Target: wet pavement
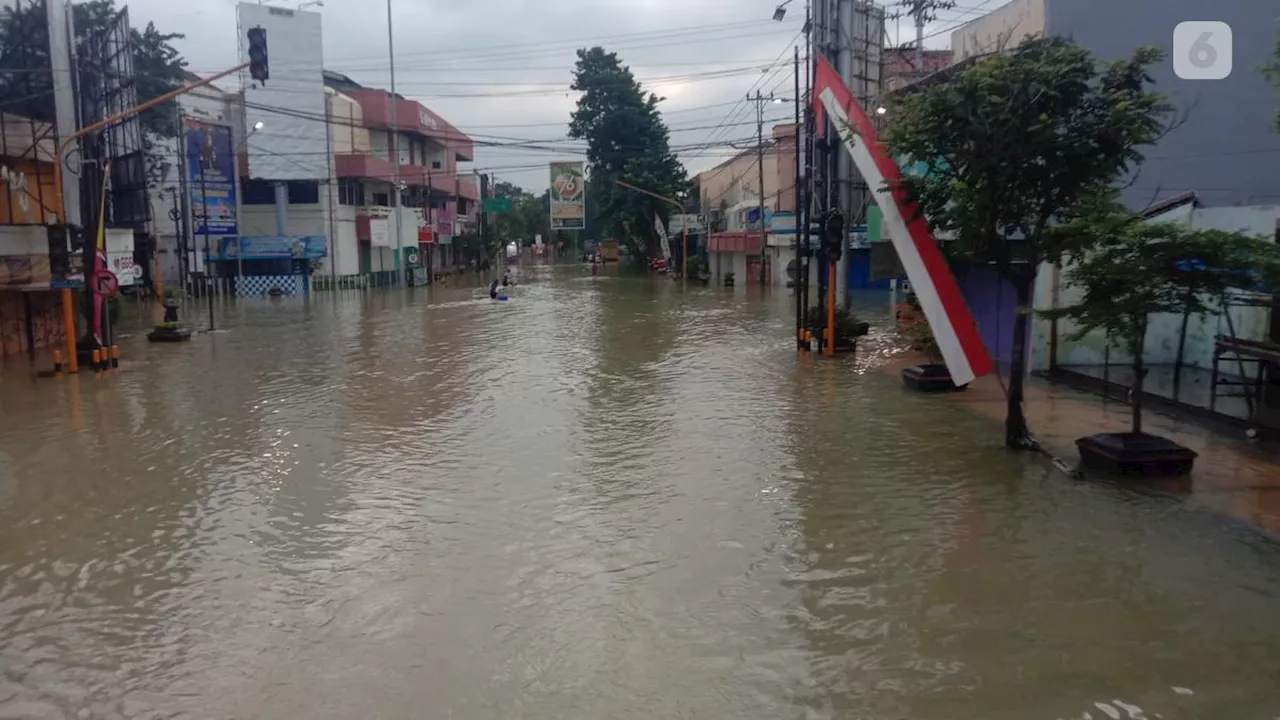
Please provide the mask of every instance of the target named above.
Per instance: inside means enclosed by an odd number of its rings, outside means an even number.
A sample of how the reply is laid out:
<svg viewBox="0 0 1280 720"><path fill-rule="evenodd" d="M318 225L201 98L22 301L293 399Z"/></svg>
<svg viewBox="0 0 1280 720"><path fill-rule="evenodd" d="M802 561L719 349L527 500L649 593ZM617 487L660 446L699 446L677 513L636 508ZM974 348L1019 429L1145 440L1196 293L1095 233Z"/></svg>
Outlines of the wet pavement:
<svg viewBox="0 0 1280 720"><path fill-rule="evenodd" d="M642 280L591 279L584 267L532 268L510 304L492 303L481 288L438 288L246 302L219 315L221 331L176 347L124 342L124 367L114 374L35 381L9 374L0 383L0 718L948 718L1273 718L1280 715L1280 554L1272 541L1166 496L1067 480L1035 458L1001 452L998 422L961 404L908 393L881 366L888 342L879 331L857 360L796 359L789 299ZM888 307L866 307L871 320L887 321Z"/></svg>

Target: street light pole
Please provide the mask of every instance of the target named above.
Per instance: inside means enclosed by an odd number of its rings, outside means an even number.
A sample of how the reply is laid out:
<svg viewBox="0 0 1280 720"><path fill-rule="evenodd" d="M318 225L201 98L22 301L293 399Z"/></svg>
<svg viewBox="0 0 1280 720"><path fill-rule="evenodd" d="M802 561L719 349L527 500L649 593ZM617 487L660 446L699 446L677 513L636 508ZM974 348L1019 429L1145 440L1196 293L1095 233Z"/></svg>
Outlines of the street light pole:
<svg viewBox="0 0 1280 720"><path fill-rule="evenodd" d="M387 0L387 23L390 83L389 112L389 146L393 168L392 192L394 197L393 202L393 211L395 215L396 239L396 258L393 267L398 269L403 258L402 243L402 221L401 212L400 161L397 115L396 77L395 73L393 27L392 0ZM396 273L398 280L404 282L403 273Z"/></svg>

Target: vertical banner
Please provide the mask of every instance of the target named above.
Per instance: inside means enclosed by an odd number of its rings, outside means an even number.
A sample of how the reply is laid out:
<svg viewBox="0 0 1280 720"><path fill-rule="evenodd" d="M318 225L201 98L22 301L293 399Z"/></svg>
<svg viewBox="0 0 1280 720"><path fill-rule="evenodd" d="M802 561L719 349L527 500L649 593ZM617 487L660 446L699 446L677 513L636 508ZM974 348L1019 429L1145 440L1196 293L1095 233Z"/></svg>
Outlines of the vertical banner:
<svg viewBox="0 0 1280 720"><path fill-rule="evenodd" d="M553 162L550 166L550 222L552 230L585 230L585 177L582 161L572 162Z"/></svg>
<svg viewBox="0 0 1280 720"><path fill-rule="evenodd" d="M239 235L236 209L237 159L235 155L230 127L188 119L185 127L188 181L193 222L193 235L234 236Z"/></svg>
<svg viewBox="0 0 1280 720"><path fill-rule="evenodd" d="M660 239L662 258L665 262L670 263L672 256L669 239L666 229L659 215L656 212L654 218L656 231Z"/></svg>

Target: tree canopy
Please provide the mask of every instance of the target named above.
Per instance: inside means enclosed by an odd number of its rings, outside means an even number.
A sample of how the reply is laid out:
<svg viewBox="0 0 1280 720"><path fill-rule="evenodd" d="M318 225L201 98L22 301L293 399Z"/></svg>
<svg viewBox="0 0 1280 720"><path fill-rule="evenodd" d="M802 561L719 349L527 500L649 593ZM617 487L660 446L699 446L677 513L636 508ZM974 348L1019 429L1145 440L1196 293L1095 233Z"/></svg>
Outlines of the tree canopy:
<svg viewBox="0 0 1280 720"><path fill-rule="evenodd" d="M0 98L9 110L48 120L53 118L52 74L34 71L51 67L45 0L35 1L0 10L0 65L7 69L29 71L0 73ZM186 62L171 43L184 35L160 32L152 22L142 29L131 28L132 58L138 103L144 102L176 89L184 82ZM114 0L90 0L72 5L77 44L83 45L87 39L106 31L119 13ZM177 135L172 102L147 110L140 118L145 133L171 138Z"/></svg>
<svg viewBox="0 0 1280 720"><path fill-rule="evenodd" d="M1164 129L1164 119L1172 109L1164 97L1147 89L1152 81L1147 69L1162 58L1159 49L1141 48L1128 60L1099 65L1087 50L1061 38L1034 39L1008 52L984 60L946 82L902 97L895 105L887 137L891 151L926 166L922 174L904 176L902 185L938 234L946 236L961 253L979 261L993 262L1006 273L1014 261L1025 260L1032 266L1056 256L1054 226L1078 214L1144 158L1138 148L1156 141Z"/></svg>
<svg viewBox="0 0 1280 720"><path fill-rule="evenodd" d="M593 231L616 239L638 257L650 258L656 253L657 235L653 228L653 217L656 211L665 218L669 212L665 203L615 185L614 180L621 180L666 197L676 197L687 186L685 169L670 148L669 133L657 107L662 98L645 90L616 54L597 47L578 50L572 88L583 93L571 118L569 137L587 141L588 196L594 207L588 209L599 222Z"/></svg>
<svg viewBox="0 0 1280 720"><path fill-rule="evenodd" d="M1130 59L1099 65L1088 51L1066 39L1052 37L1031 40L1007 52L989 57L943 81L894 100L886 139L893 154L924 166L924 173L903 176L902 188L940 237L947 237L951 252L970 261L993 264L1016 290L1021 317L1015 322L1006 441L1013 448L1031 445L1021 407L1029 304L1036 272L1041 262L1057 260L1070 238L1058 229L1064 222L1097 209L1098 198L1109 195L1114 185L1144 158L1138 149L1159 139L1172 105L1151 90L1148 68L1162 58L1159 49L1139 48Z"/></svg>
<svg viewBox="0 0 1280 720"><path fill-rule="evenodd" d="M1280 90L1280 35L1278 35L1272 52L1272 56L1261 68L1264 77L1278 90ZM1278 107L1273 121L1276 130L1280 132L1280 107Z"/></svg>
<svg viewBox="0 0 1280 720"><path fill-rule="evenodd" d="M507 199L512 203L510 212L497 214L495 222L498 240L503 244L517 240L524 244L533 243L536 234L547 235L548 221L545 203L540 203L539 198L518 185L499 180L494 186L494 197Z"/></svg>

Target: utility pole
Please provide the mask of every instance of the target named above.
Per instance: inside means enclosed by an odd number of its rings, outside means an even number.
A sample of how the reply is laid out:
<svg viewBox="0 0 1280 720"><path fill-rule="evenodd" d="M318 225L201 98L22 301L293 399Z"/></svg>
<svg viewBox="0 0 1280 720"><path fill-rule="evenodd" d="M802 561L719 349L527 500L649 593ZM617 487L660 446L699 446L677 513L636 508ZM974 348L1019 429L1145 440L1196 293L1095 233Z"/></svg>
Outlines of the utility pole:
<svg viewBox="0 0 1280 720"><path fill-rule="evenodd" d="M393 167L393 211L395 215L396 241L396 261L394 267L399 268L403 261L402 240L401 196L399 160L396 83L394 54L392 0L387 0L387 21L390 85L389 110L389 145ZM403 280L403 273L396 273L399 277Z"/></svg>
<svg viewBox="0 0 1280 720"><path fill-rule="evenodd" d="M785 98L777 98L771 91L766 97L757 89L754 95L748 94L746 100L755 103L757 126L757 159L758 181L758 208L760 227L760 274L759 279L763 289L767 279L767 248L766 244L767 228L765 210L764 165L764 141L763 137L764 109L764 102L785 102Z"/></svg>

